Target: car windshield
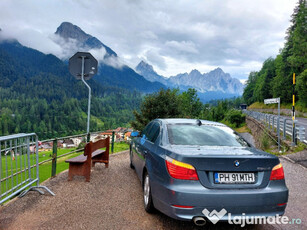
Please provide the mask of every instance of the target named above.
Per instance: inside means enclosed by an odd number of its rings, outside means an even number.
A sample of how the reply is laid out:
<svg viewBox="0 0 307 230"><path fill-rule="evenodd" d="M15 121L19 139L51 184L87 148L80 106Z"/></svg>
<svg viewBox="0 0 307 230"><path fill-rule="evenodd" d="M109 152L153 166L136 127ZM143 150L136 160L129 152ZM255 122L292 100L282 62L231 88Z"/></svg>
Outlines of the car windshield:
<svg viewBox="0 0 307 230"><path fill-rule="evenodd" d="M236 134L233 130L228 127L224 126L210 125L201 125L201 126L189 124L176 124L174 125L168 125L168 135L170 144L175 145L186 145L209 146L228 146L241 147L245 147L249 146L247 142L242 138Z"/></svg>

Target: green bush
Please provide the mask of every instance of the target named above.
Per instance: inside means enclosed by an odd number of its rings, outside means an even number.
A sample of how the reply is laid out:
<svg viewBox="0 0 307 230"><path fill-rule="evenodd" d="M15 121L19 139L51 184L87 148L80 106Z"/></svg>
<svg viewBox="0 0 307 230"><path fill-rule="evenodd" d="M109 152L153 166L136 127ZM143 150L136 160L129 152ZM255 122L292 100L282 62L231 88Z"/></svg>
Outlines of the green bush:
<svg viewBox="0 0 307 230"><path fill-rule="evenodd" d="M270 149L269 148L272 144L272 142L268 134L267 133L263 133L260 139L261 149L264 150Z"/></svg>
<svg viewBox="0 0 307 230"><path fill-rule="evenodd" d="M232 109L230 110L226 113L226 121L227 121L232 124L234 124L236 128L240 127L245 121L245 114L244 114L239 110Z"/></svg>

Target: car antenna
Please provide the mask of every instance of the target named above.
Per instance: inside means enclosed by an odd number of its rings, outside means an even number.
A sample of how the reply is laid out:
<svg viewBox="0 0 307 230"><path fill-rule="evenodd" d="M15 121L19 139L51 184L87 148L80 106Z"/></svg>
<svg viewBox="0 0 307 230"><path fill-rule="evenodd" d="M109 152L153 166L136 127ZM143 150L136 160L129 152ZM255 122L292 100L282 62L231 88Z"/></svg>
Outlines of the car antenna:
<svg viewBox="0 0 307 230"><path fill-rule="evenodd" d="M201 120L197 119L196 121L198 126L201 126L202 124Z"/></svg>

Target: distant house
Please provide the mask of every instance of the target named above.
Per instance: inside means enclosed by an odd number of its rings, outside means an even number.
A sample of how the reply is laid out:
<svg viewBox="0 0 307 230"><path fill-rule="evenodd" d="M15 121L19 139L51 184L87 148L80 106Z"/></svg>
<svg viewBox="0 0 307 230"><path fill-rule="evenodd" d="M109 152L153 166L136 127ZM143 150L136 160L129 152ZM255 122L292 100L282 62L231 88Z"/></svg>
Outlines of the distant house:
<svg viewBox="0 0 307 230"><path fill-rule="evenodd" d="M33 145L29 147L30 151L30 153L35 153L36 151L36 147L37 146Z"/></svg>
<svg viewBox="0 0 307 230"><path fill-rule="evenodd" d="M124 138L126 141L130 141L131 139L131 132L126 132L124 136Z"/></svg>
<svg viewBox="0 0 307 230"><path fill-rule="evenodd" d="M51 142L43 142L39 147L39 151L50 151L52 149L53 145L53 143Z"/></svg>
<svg viewBox="0 0 307 230"><path fill-rule="evenodd" d="M63 148L63 140L58 140L57 143L57 147L59 148Z"/></svg>
<svg viewBox="0 0 307 230"><path fill-rule="evenodd" d="M125 133L127 130L128 129L123 127L119 127L113 131L117 132L115 133Z"/></svg>
<svg viewBox="0 0 307 230"><path fill-rule="evenodd" d="M63 142L63 148L71 148L76 147L76 146L72 139L65 139Z"/></svg>
<svg viewBox="0 0 307 230"><path fill-rule="evenodd" d="M110 141L112 141L112 133L113 131L112 130L108 130L108 131L101 133L100 134L103 138L104 139L108 137L110 137ZM114 141L116 141L116 135L114 135Z"/></svg>
<svg viewBox="0 0 307 230"><path fill-rule="evenodd" d="M72 141L74 145L74 147L80 146L78 145L82 142L82 138L78 137L80 138L71 138Z"/></svg>
<svg viewBox="0 0 307 230"><path fill-rule="evenodd" d="M96 135L98 136L94 137L94 142L98 141L99 140L104 138L100 135Z"/></svg>

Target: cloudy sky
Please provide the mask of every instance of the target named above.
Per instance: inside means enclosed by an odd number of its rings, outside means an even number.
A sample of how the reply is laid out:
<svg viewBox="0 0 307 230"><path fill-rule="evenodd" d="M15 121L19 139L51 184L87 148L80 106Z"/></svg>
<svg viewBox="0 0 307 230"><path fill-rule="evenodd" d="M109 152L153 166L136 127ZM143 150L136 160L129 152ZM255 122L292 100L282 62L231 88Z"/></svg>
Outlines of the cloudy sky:
<svg viewBox="0 0 307 230"><path fill-rule="evenodd" d="M79 26L86 32L96 37L116 52L123 62L134 68L142 59L153 65L158 73L165 76L170 76L196 69L203 73L219 67L242 81L247 78L250 71L259 70L264 60L271 56L275 57L284 43L285 32L290 24L289 20L297 1L293 0L157 0L93 0L89 1L73 0L0 0L0 27L4 36L16 38L24 45L37 49L45 53L52 53L60 57L61 47L53 41L53 34L63 21L67 21Z"/></svg>

